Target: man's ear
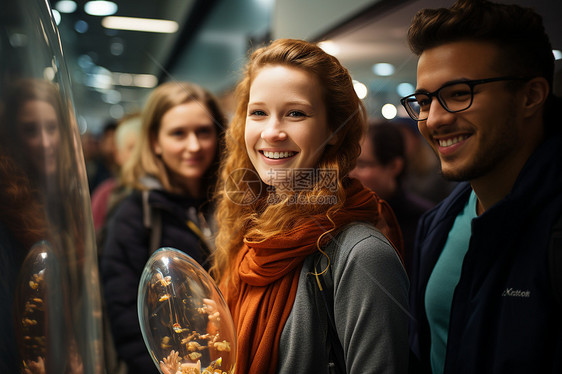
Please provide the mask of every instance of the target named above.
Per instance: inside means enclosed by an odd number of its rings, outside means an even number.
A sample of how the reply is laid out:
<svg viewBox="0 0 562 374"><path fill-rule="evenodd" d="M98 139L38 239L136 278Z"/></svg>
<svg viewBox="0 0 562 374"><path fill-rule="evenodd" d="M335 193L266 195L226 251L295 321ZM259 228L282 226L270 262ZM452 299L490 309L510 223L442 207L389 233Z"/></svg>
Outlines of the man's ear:
<svg viewBox="0 0 562 374"><path fill-rule="evenodd" d="M549 94L549 87L548 83L545 78L541 77L536 77L526 82L524 89L524 99L522 108L524 117L530 117L536 114L540 110L544 107L544 104Z"/></svg>

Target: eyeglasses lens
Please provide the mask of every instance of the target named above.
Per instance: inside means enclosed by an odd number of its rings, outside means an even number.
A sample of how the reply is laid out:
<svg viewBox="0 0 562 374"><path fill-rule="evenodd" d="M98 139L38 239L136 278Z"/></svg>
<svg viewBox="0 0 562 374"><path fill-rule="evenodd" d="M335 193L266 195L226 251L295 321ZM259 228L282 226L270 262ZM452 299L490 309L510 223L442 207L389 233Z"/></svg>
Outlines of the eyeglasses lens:
<svg viewBox="0 0 562 374"><path fill-rule="evenodd" d="M439 95L444 106L448 111L452 112L456 112L461 111L466 109L470 106L472 99L472 91L470 85L463 83L456 84L444 87L440 90Z"/></svg>
<svg viewBox="0 0 562 374"><path fill-rule="evenodd" d="M436 92L440 103L448 112L457 112L465 110L470 107L472 100L472 90L470 85L465 83L459 83L443 87ZM405 102L407 110L411 117L416 120L425 120L428 116L433 94L431 96L423 93L418 93L407 98Z"/></svg>

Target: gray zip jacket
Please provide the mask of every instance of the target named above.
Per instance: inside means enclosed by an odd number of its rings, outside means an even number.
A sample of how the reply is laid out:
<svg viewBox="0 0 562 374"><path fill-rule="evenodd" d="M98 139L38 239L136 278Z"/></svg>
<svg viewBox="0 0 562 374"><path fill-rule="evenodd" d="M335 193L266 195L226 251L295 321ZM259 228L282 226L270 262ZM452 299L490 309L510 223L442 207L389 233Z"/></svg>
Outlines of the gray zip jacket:
<svg viewBox="0 0 562 374"><path fill-rule="evenodd" d="M406 273L396 252L381 232L366 223L354 223L343 229L327 246L326 252L330 254L333 284L334 312L337 334L343 348L347 373L406 373L408 365L408 294L409 284ZM318 287L313 271L315 255L311 255L305 261L301 272L295 301L280 338L279 359L277 372L285 374L310 373L330 373L328 366L327 339L328 317L318 293L312 287Z"/></svg>

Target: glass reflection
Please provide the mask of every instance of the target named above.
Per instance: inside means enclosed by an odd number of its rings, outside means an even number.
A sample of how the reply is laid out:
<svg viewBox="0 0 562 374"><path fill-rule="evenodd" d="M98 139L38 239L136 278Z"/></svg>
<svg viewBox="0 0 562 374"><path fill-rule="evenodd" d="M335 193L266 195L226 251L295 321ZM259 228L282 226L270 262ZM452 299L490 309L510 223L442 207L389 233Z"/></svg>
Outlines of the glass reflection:
<svg viewBox="0 0 562 374"><path fill-rule="evenodd" d="M57 165L60 161L58 150L61 144L61 124L60 113L62 113L62 106L56 86L52 83L44 80L30 79L24 79L19 81L8 91L6 103L6 135L11 141L8 145L15 149L11 152L20 158L29 174L41 178L45 182L47 178L56 175Z"/></svg>
<svg viewBox="0 0 562 374"><path fill-rule="evenodd" d="M100 301L96 254L84 163L69 87L68 74L62 56L58 33L47 2L39 0L19 0L4 3L0 17L0 142L0 277L0 373L103 373Z"/></svg>

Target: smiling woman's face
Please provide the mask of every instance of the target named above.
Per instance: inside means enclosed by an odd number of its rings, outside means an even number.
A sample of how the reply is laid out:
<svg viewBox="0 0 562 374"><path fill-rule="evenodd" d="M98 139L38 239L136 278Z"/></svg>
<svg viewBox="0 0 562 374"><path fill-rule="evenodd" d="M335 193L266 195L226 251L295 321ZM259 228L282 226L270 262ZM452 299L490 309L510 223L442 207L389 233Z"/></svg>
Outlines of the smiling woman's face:
<svg viewBox="0 0 562 374"><path fill-rule="evenodd" d="M196 196L201 179L213 162L217 145L217 134L213 120L207 108L201 103L197 101L191 101L176 106L167 111L161 119L160 126L157 137L153 143L154 152L159 155L177 183L181 184Z"/></svg>
<svg viewBox="0 0 562 374"><path fill-rule="evenodd" d="M264 183L278 187L287 185L295 169L309 170L316 166L327 144L331 143L331 132L328 128L326 110L320 83L316 77L304 70L280 65L268 65L260 70L251 84L245 129L245 143L250 160Z"/></svg>

